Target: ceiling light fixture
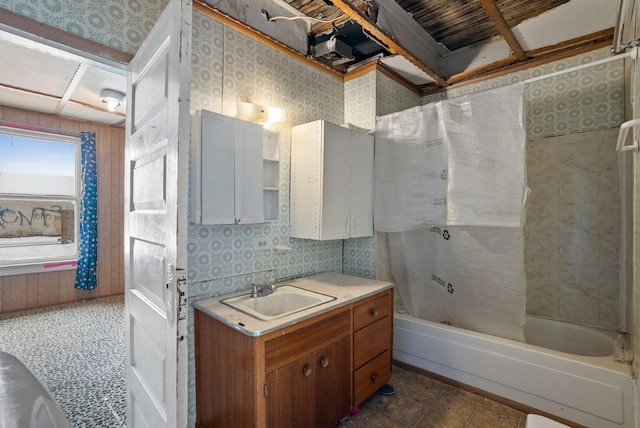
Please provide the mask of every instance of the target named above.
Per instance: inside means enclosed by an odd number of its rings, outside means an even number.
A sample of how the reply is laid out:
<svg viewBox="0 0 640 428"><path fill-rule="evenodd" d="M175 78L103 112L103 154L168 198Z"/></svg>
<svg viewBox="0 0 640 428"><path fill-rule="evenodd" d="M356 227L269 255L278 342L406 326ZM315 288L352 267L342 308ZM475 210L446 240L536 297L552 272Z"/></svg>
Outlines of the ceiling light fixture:
<svg viewBox="0 0 640 428"><path fill-rule="evenodd" d="M100 92L100 99L102 103L106 104L108 110L112 112L116 110L122 103L124 99L125 94L116 90L108 89L102 89Z"/></svg>

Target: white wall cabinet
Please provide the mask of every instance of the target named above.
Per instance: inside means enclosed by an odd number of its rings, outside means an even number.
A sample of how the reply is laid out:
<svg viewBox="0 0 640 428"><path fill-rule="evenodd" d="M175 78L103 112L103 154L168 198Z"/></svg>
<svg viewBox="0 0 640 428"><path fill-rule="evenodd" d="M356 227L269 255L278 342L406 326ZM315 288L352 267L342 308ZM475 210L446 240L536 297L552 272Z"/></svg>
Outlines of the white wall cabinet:
<svg viewBox="0 0 640 428"><path fill-rule="evenodd" d="M191 222L197 224L247 224L264 222L263 187L263 129L261 125L208 111L202 110L194 114L192 127L191 198Z"/></svg>
<svg viewBox="0 0 640 428"><path fill-rule="evenodd" d="M373 231L373 137L323 120L292 127L291 171L290 237L326 240L371 236Z"/></svg>

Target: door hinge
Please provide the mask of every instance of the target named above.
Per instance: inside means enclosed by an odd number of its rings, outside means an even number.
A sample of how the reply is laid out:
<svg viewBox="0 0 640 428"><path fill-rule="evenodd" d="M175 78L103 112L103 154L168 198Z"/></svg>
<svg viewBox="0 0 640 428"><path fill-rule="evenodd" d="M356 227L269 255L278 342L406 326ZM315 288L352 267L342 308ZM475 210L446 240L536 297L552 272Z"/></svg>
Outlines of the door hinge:
<svg viewBox="0 0 640 428"><path fill-rule="evenodd" d="M268 387L268 386L266 383L264 386L264 397L267 397Z"/></svg>

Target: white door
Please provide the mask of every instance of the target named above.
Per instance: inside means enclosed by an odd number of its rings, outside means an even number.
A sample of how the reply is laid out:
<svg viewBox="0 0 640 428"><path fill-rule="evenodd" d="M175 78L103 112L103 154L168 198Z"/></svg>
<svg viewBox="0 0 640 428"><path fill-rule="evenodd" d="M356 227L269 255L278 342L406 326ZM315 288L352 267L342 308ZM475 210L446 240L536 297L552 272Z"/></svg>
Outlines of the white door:
<svg viewBox="0 0 640 428"><path fill-rule="evenodd" d="M125 153L125 300L126 322L127 422L128 427L167 427L186 426L186 396L187 360L185 333L186 329L186 270L187 158L189 143L189 105L191 1L172 0L129 65L127 103L127 125Z"/></svg>

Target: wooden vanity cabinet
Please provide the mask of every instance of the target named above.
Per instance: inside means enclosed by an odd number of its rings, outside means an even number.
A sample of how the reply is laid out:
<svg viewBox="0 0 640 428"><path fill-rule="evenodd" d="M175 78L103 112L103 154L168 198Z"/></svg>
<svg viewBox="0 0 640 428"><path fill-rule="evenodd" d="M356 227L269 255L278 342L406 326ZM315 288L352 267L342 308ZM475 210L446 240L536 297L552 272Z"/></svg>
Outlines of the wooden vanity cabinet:
<svg viewBox="0 0 640 428"><path fill-rule="evenodd" d="M267 427L328 427L333 426L349 413L351 398L350 374L351 370L351 310L347 307L330 312L306 327L294 330L266 341L265 346L266 374L265 393L266 397Z"/></svg>
<svg viewBox="0 0 640 428"><path fill-rule="evenodd" d="M391 288L365 299L261 336L248 336L195 308L196 427L253 427L294 428L332 427L350 412L352 407L361 403L389 380L391 375L392 293Z"/></svg>
<svg viewBox="0 0 640 428"><path fill-rule="evenodd" d="M347 306L262 336L254 337L248 336L195 309L196 393L196 427L271 427L275 428L296 427L326 427L333 426L349 413L352 394L351 384L352 350L351 307Z"/></svg>
<svg viewBox="0 0 640 428"><path fill-rule="evenodd" d="M350 363L351 342L349 337L345 337L313 353L304 356L279 369L266 374L267 396L267 427L333 427L350 412L350 365L344 363Z"/></svg>
<svg viewBox="0 0 640 428"><path fill-rule="evenodd" d="M353 383L354 392L353 405L357 406L390 380L392 367L392 337L393 295L392 290L388 290L354 305L353 314L353 358L354 362Z"/></svg>

